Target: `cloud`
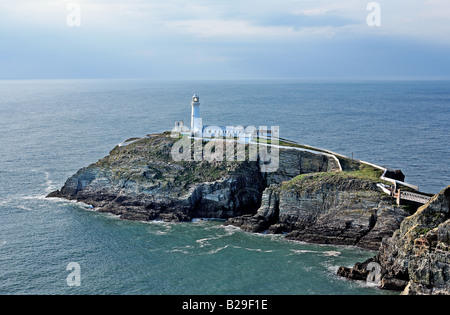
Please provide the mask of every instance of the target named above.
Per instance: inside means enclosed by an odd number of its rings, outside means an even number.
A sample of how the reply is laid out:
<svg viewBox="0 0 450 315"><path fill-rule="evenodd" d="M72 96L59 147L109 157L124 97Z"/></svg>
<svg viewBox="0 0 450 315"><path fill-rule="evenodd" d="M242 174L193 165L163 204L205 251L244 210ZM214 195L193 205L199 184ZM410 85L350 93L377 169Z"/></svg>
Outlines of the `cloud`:
<svg viewBox="0 0 450 315"><path fill-rule="evenodd" d="M366 24L367 11L366 6L371 1L353 0L236 0L219 1L199 0L68 0L64 1L50 0L37 1L33 0L1 0L0 5L1 24L5 27L17 25L57 30L66 27L67 4L71 2L80 3L82 11L82 26L94 30L125 32L131 31L136 34L160 36L169 36L179 34L188 34L192 36L215 38L235 36L241 38L261 35L265 32L268 37L277 36L302 36L324 34L328 36L374 33ZM382 10L382 26L376 30L382 34L408 36L440 40L448 39L450 35L450 25L447 21L450 10L450 0L411 0L407 2L398 0L378 0Z"/></svg>
<svg viewBox="0 0 450 315"><path fill-rule="evenodd" d="M314 27L301 27L288 23L277 21L254 23L253 21L241 20L202 19L190 20L172 21L164 24L168 27L177 32L189 34L203 38L221 38L234 39L238 41L245 39L260 39L264 38L266 40L275 39L279 40L281 37L304 36L316 34L329 34L333 32L332 28L324 26Z"/></svg>
<svg viewBox="0 0 450 315"><path fill-rule="evenodd" d="M361 25L363 21L348 18L323 12L315 11L314 13L308 12L301 14L270 14L257 19L257 24L267 26L285 26L290 27L295 30L298 30L310 28L331 27L339 28L344 26L353 25Z"/></svg>
<svg viewBox="0 0 450 315"><path fill-rule="evenodd" d="M427 66L435 74L450 72L446 69L450 31L447 14L450 10L450 0L379 0L382 12L382 26L371 28L366 23L368 0L216 0L41 0L1 0L0 5L0 65L2 77L116 76L189 77L194 72L205 77L238 77L244 73L248 77L270 76L285 77L337 74L347 69L349 73L379 73L393 69L410 74L427 74ZM81 7L81 27L69 27L66 23L68 2L78 2ZM373 60L374 65L363 67L368 60ZM395 42L402 42L402 46L396 47Z"/></svg>

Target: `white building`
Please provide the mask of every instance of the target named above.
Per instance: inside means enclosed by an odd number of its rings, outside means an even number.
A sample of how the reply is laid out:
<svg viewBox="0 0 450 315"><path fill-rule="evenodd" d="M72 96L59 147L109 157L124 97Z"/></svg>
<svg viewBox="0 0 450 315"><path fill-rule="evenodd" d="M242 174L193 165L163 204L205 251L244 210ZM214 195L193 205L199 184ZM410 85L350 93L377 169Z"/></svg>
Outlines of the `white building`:
<svg viewBox="0 0 450 315"><path fill-rule="evenodd" d="M198 95L194 94L192 98L191 107L191 127L190 131L184 124L183 121L179 121L175 122L175 127L173 131L183 134L189 134L194 137L211 138L234 138L241 142L247 143L251 141L254 135L265 136L271 136L271 130L266 127L259 130L252 126L221 126L207 125L203 126L203 122L200 113L200 103Z"/></svg>

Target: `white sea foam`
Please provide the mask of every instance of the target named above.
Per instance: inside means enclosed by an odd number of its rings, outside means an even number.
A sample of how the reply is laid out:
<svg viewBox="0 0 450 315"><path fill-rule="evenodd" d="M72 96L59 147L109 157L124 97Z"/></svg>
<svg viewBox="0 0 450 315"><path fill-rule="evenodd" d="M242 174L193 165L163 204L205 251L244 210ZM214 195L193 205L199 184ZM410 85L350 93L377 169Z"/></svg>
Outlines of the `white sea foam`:
<svg viewBox="0 0 450 315"><path fill-rule="evenodd" d="M209 242L209 241L221 238L219 237L211 237L209 238L205 238L196 240L196 243L200 244L200 247L208 246L212 245Z"/></svg>
<svg viewBox="0 0 450 315"><path fill-rule="evenodd" d="M7 198L5 199L0 201L0 206L6 205L10 203L11 203L12 199L13 198Z"/></svg>
<svg viewBox="0 0 450 315"><path fill-rule="evenodd" d="M168 234L169 230L163 230L165 231L159 230L157 231L153 231L152 234L157 235L164 235Z"/></svg>
<svg viewBox="0 0 450 315"><path fill-rule="evenodd" d="M206 253L207 254L215 254L229 247L231 245L225 245L225 246L217 248Z"/></svg>
<svg viewBox="0 0 450 315"><path fill-rule="evenodd" d="M5 199L0 201L0 206L6 206L6 205L15 207L20 209L27 210L32 210L32 209L22 204L24 200L25 201L36 201L34 200L44 201L48 200L45 195L15 195L13 196L9 196L9 197Z"/></svg>
<svg viewBox="0 0 450 315"><path fill-rule="evenodd" d="M329 272L333 274L334 275L335 275L340 267L341 266L330 264L325 264L325 266Z"/></svg>
<svg viewBox="0 0 450 315"><path fill-rule="evenodd" d="M217 221L222 222L226 221L224 219L210 218L194 218L190 221L192 222L199 223L197 222L210 221Z"/></svg>
<svg viewBox="0 0 450 315"><path fill-rule="evenodd" d="M46 195L30 195L26 196L18 197L18 199L27 200L47 200Z"/></svg>
<svg viewBox="0 0 450 315"><path fill-rule="evenodd" d="M254 249L256 248L249 248L237 246L233 246L234 248L238 248L243 249L248 251L252 251L266 253L271 253L274 251L272 250L263 250L258 248Z"/></svg>
<svg viewBox="0 0 450 315"><path fill-rule="evenodd" d="M307 250L295 250L291 249L290 251L296 253L296 254L309 253L317 253L317 251Z"/></svg>
<svg viewBox="0 0 450 315"><path fill-rule="evenodd" d="M200 247L209 246L211 246L210 242L208 241L217 240L222 238L228 235L218 235L218 236L196 240L197 243L200 244Z"/></svg>
<svg viewBox="0 0 450 315"><path fill-rule="evenodd" d="M23 205L18 205L20 206L15 206L18 208L26 211L30 211L34 210L30 208Z"/></svg>
<svg viewBox="0 0 450 315"><path fill-rule="evenodd" d="M49 193L55 190L56 188L55 183L51 180L50 179L50 173L48 172L44 172L45 176L45 183L47 187L45 189L46 192Z"/></svg>
<svg viewBox="0 0 450 315"><path fill-rule="evenodd" d="M167 252L172 252L185 254L189 254L190 253L186 250L182 249L173 249Z"/></svg>
<svg viewBox="0 0 450 315"><path fill-rule="evenodd" d="M161 220L154 220L152 221L142 221L142 222L147 224L154 225L154 227L148 229L148 231L150 234L157 235L164 235L168 234L171 230L174 223L170 222L166 222Z"/></svg>
<svg viewBox="0 0 450 315"><path fill-rule="evenodd" d="M324 251L306 250L295 250L291 249L290 251L295 253L296 254L311 253L315 253L321 255L335 257L339 257L337 256L341 255L341 252L337 251Z"/></svg>
<svg viewBox="0 0 450 315"><path fill-rule="evenodd" d="M93 206L80 201L74 200L70 200L57 197L48 198L44 195L45 196L31 196L23 197L23 199L32 199L41 200L49 202L60 203L77 206L85 210L94 211L95 213L98 209L94 207Z"/></svg>
<svg viewBox="0 0 450 315"><path fill-rule="evenodd" d="M325 251L327 252L322 252L327 256L337 257L341 255L341 252L337 251Z"/></svg>

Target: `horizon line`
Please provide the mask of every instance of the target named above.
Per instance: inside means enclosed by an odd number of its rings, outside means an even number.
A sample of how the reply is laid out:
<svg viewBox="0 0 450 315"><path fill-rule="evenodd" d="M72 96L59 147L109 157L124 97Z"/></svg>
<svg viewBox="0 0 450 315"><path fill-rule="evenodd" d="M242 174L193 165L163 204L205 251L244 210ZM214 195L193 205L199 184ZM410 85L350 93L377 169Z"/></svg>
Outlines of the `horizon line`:
<svg viewBox="0 0 450 315"><path fill-rule="evenodd" d="M307 81L305 80L312 81L445 81L450 80L450 76L420 76L416 77L404 76L393 76L389 77L340 77L342 78L334 77L288 77L284 78L280 77L276 78L267 78L263 77L259 78L202 78L198 79L182 78L160 78L124 77L120 78L112 77L101 77L91 78L87 77L83 78L8 78L0 78L0 81L75 81L104 80L114 80L121 81L119 80L150 81Z"/></svg>

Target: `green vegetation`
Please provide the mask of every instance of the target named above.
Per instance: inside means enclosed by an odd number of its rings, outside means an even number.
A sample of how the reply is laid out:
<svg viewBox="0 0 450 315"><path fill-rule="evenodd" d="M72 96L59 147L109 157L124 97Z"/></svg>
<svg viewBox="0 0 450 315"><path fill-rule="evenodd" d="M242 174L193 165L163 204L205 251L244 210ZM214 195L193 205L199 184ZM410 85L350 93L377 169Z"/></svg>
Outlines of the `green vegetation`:
<svg viewBox="0 0 450 315"><path fill-rule="evenodd" d="M319 173L303 174L299 175L292 179L288 181L282 183L281 188L285 190L299 190L317 187L317 183L321 182L333 180L338 180L342 178L348 174L341 173L321 172Z"/></svg>
<svg viewBox="0 0 450 315"><path fill-rule="evenodd" d="M417 228L413 231L417 233L416 234L420 235L424 235L433 229L434 228L427 228L419 227Z"/></svg>
<svg viewBox="0 0 450 315"><path fill-rule="evenodd" d="M282 189L290 190L291 189L299 190L318 187L318 183L322 182L335 183L340 182L344 180L355 179L378 183L385 183L378 176L379 173L374 170L370 166L367 168L363 168L359 170L355 171L331 172L326 172L307 174L303 174L296 177L291 180L287 181L282 184Z"/></svg>
<svg viewBox="0 0 450 315"><path fill-rule="evenodd" d="M150 135L144 138L139 139L133 138L127 140L128 144L123 146L117 146L112 150L108 156L100 160L96 163L96 167L110 170L112 175L116 179L124 178L129 181L141 182L143 181L155 183L160 182L164 184L166 182L176 185L188 185L192 183L209 182L215 181L222 178L232 171L236 163L228 163L201 161L176 161L172 158L171 151L173 146L181 137L171 137L170 131L162 134ZM194 155L194 139L191 142L191 151ZM203 149L208 142L202 142Z"/></svg>
<svg viewBox="0 0 450 315"><path fill-rule="evenodd" d="M180 182L188 184L192 183L203 182L210 182L218 180L226 176L228 169L226 163L210 163L206 161L199 162L195 162L181 161L180 164L183 168L178 174L175 178L175 182Z"/></svg>
<svg viewBox="0 0 450 315"><path fill-rule="evenodd" d="M372 180L378 183L388 183L380 179L383 173L383 170L373 167L369 165L358 163L359 165L359 169L355 170L347 171L343 171L354 177L360 178L361 179Z"/></svg>

